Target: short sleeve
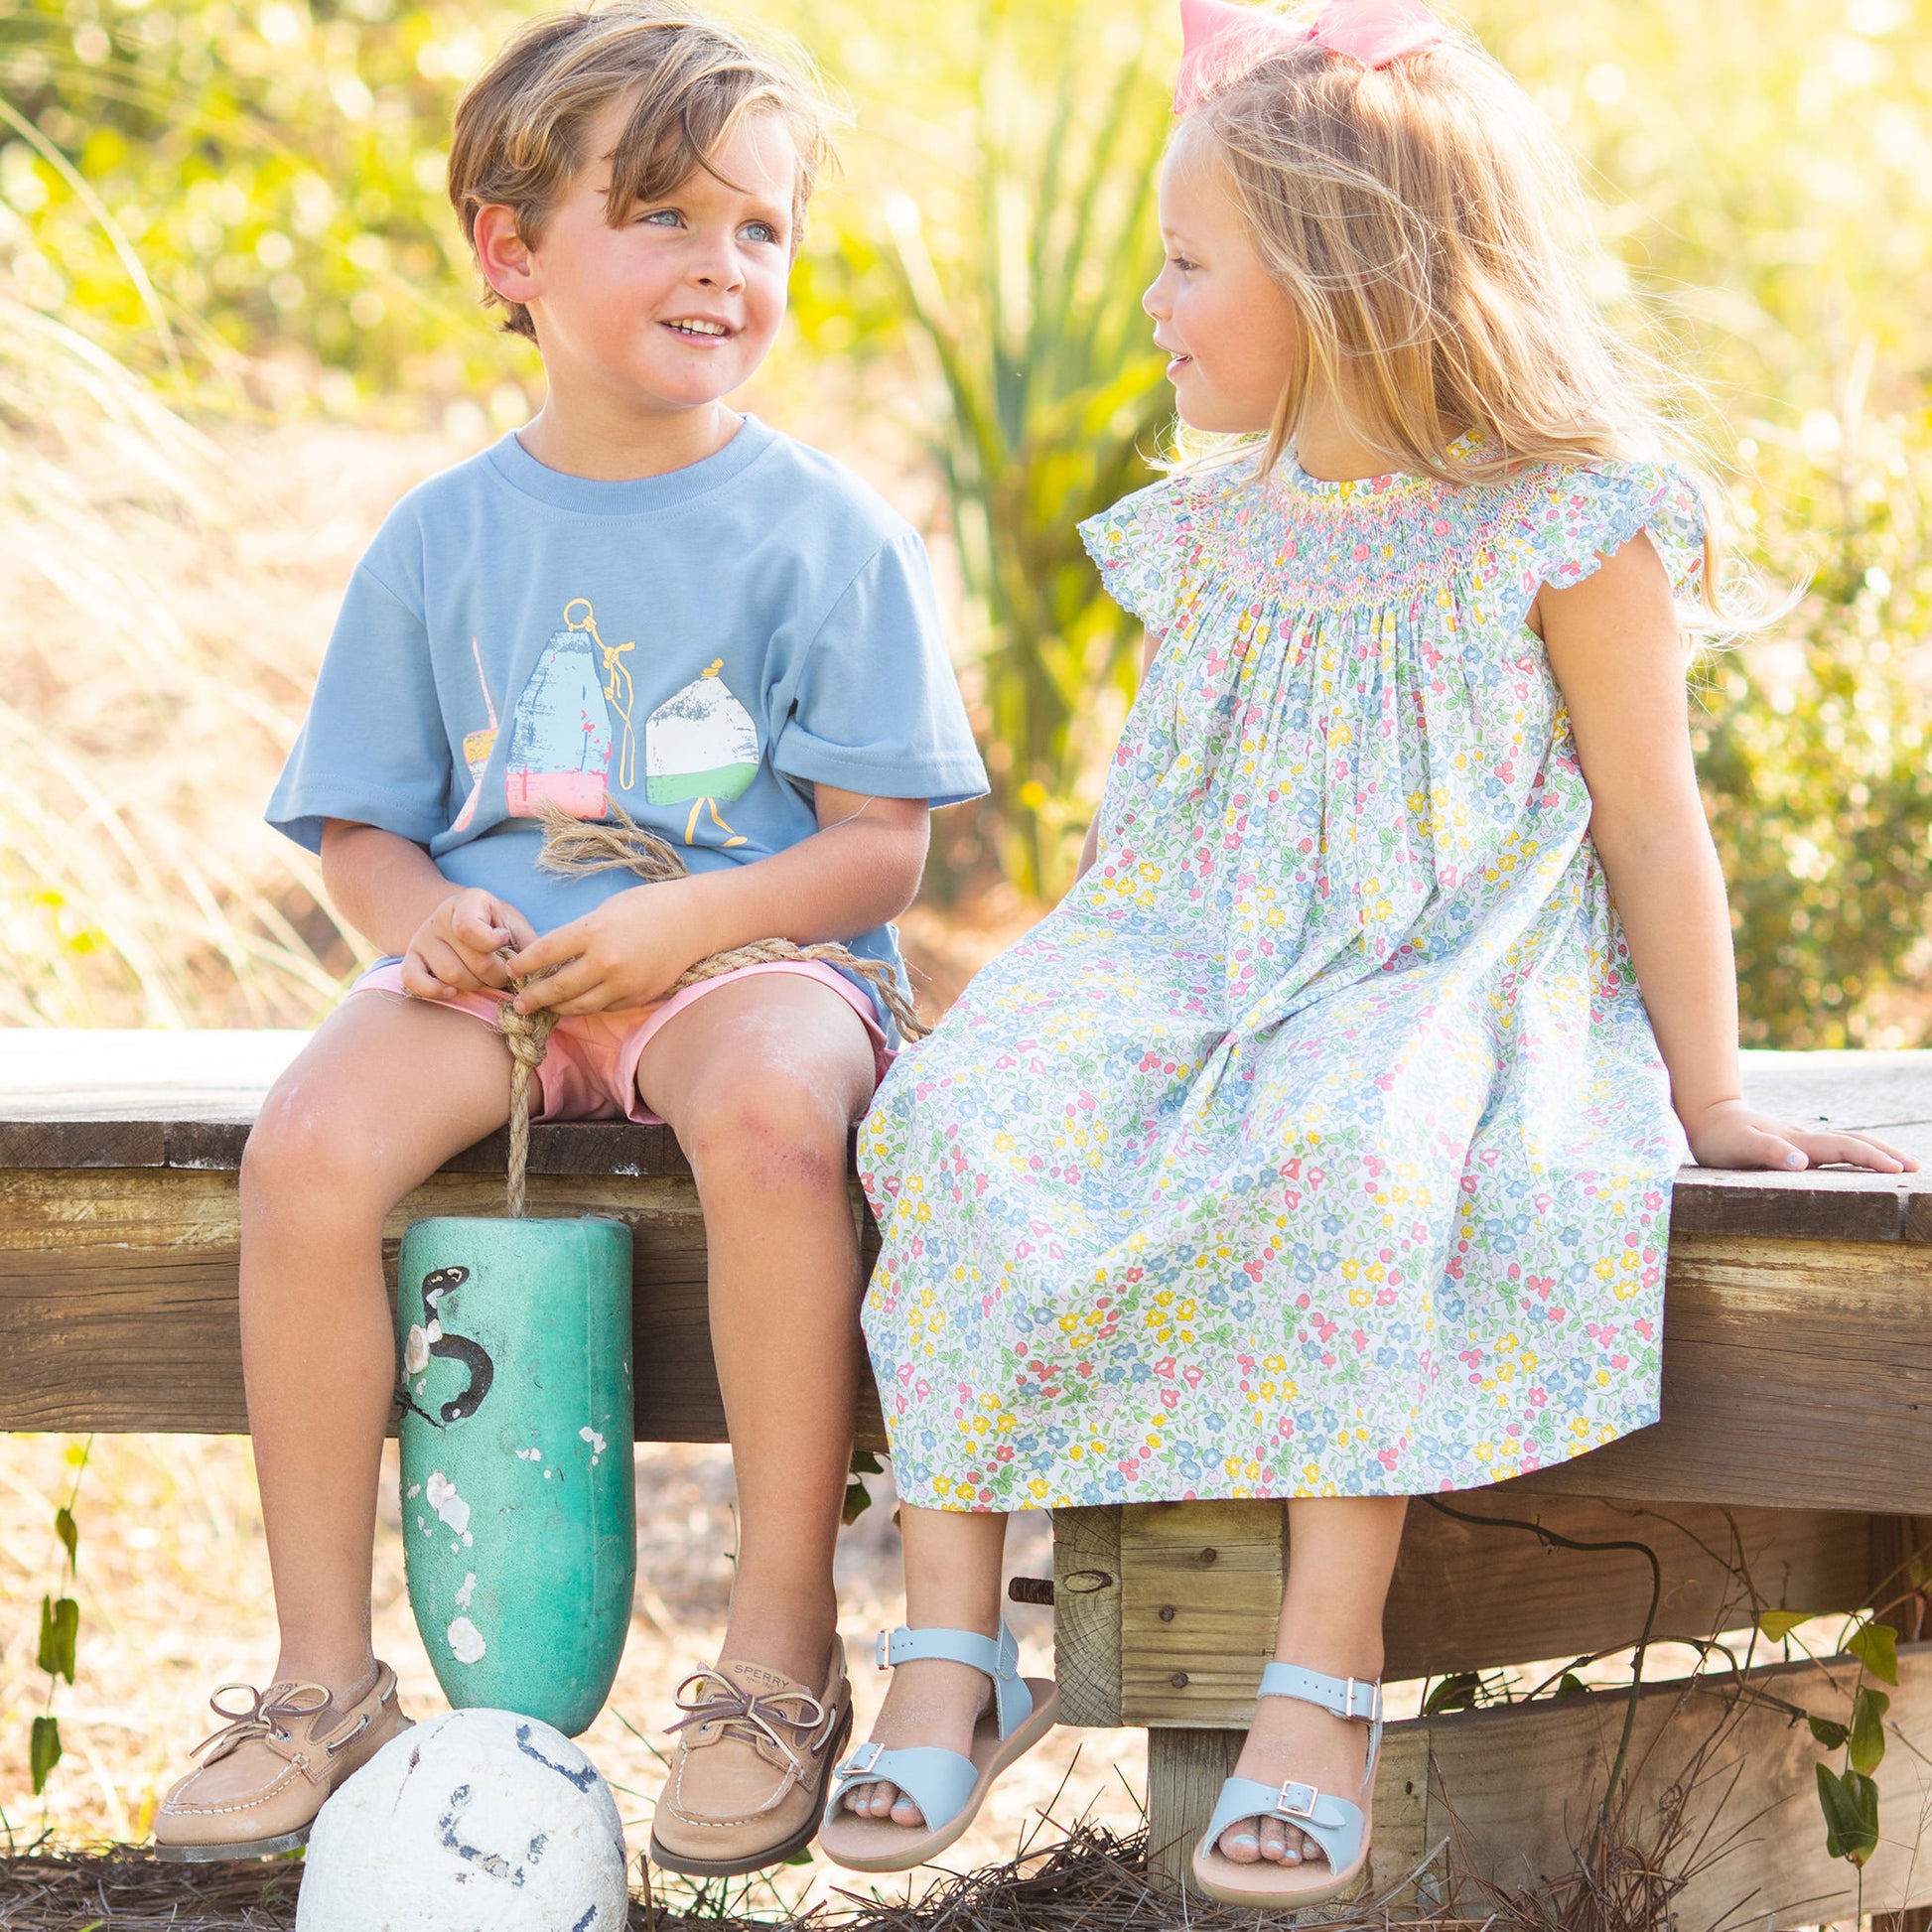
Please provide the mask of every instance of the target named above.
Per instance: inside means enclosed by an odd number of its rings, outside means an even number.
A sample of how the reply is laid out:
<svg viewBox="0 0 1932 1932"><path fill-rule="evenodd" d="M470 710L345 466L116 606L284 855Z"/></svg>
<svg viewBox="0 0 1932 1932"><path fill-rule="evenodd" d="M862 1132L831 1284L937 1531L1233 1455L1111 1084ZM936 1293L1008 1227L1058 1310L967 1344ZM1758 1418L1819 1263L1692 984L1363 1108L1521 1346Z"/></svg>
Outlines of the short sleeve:
<svg viewBox="0 0 1932 1932"><path fill-rule="evenodd" d="M1180 608L1186 548L1183 542L1185 520L1179 479L1172 479L1139 491L1079 524L1080 534L1101 575L1104 588L1115 602L1153 633L1163 633L1171 627Z"/></svg>
<svg viewBox="0 0 1932 1932"><path fill-rule="evenodd" d="M1535 577L1558 589L1569 588L1589 577L1639 533L1647 530L1666 567L1677 599L1686 602L1701 592L1705 565L1706 516L1696 484L1680 469L1666 464L1607 461L1554 472L1532 512L1531 546L1537 557Z"/></svg>
<svg viewBox="0 0 1932 1932"><path fill-rule="evenodd" d="M424 845L449 828L452 756L437 697L426 626L422 616L377 578L364 562L351 580L329 644L307 717L265 812L270 824L310 851L320 851L324 820L334 818L369 824Z"/></svg>
<svg viewBox="0 0 1932 1932"><path fill-rule="evenodd" d="M982 796L989 786L946 647L924 546L915 532L906 529L876 552L836 601L807 647L769 749L772 767L792 779L885 797L926 798L935 808Z"/></svg>

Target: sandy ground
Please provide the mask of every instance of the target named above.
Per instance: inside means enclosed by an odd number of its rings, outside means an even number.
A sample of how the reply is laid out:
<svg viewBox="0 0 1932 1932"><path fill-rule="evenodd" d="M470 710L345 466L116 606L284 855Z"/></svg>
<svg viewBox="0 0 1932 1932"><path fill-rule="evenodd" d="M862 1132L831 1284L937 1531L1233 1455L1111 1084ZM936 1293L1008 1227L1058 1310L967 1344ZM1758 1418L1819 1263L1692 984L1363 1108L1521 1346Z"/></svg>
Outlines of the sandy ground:
<svg viewBox="0 0 1932 1932"><path fill-rule="evenodd" d="M49 1681L35 1666L40 1597L57 1587L61 1557L53 1516L74 1483L70 1438L14 1437L0 1447L0 1810L17 1845L50 1828L62 1841L144 1839L159 1792L186 1767L188 1750L214 1725L204 1700L224 1679L264 1682L274 1656L267 1564L247 1444L235 1438L96 1438L78 1492L80 1629L76 1685L59 1684L55 1705L67 1750L42 1802L29 1791L30 1720L45 1708ZM668 1743L662 1732L676 1680L715 1655L728 1600L734 1532L730 1459L722 1449L638 1446L639 1588L626 1652L608 1709L582 1741L617 1791L632 1854L642 1849ZM1125 1830L1137 1822L1146 1773L1142 1733L1058 1730L1004 1780L989 1811L947 1859L958 1869L1008 1859L1047 1808L1064 1822L1087 1810ZM869 1663L874 1632L902 1618L889 1476L870 1479L877 1502L841 1539L838 1577L862 1733L886 1683ZM377 1650L397 1668L406 1707L418 1718L446 1709L406 1603L391 1450L374 1571ZM863 1891L873 1883L815 1861L755 1887L747 1903L766 1911L797 1906L840 1886ZM1013 1575L1051 1574L1046 1518L1015 1519L1008 1566ZM1028 1674L1052 1675L1050 1611L1011 1606ZM685 1882L658 1875L671 1900Z"/></svg>

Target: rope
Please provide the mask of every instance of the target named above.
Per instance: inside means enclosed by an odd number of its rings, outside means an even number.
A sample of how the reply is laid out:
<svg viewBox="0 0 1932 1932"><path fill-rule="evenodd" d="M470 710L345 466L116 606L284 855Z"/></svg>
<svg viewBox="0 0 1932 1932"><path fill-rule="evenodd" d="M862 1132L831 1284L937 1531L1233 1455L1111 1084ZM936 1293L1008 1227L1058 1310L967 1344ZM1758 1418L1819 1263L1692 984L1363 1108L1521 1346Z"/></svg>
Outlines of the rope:
<svg viewBox="0 0 1932 1932"><path fill-rule="evenodd" d="M613 821L579 821L549 800L543 806L544 837L537 868L558 876L579 877L610 870L626 870L648 884L685 876L689 870L672 844L634 821L615 798L610 801ZM917 1039L930 1032L900 989L891 969L833 941L804 945L773 936L714 954L689 967L667 990L666 998L697 984L754 965L784 962L824 962L857 976L878 992L903 1037ZM508 1216L523 1219L527 1210L526 1186L532 1079L543 1058L556 1016L548 1010L522 1015L506 1000L498 1008L496 1024L512 1055L507 1175ZM520 992L538 975L512 978L511 991Z"/></svg>

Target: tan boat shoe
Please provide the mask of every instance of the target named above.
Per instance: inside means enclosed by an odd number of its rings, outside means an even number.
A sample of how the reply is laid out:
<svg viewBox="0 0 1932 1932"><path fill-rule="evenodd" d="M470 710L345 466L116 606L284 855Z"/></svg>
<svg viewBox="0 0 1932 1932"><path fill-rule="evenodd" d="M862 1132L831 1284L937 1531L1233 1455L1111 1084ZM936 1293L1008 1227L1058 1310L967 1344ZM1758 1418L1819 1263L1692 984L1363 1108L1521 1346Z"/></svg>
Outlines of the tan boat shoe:
<svg viewBox="0 0 1932 1932"><path fill-rule="evenodd" d="M781 1863L808 1845L817 1829L833 1767L851 1731L852 1715L843 1644L835 1639L825 1685L817 1694L761 1665L730 1658L683 1681L675 1697L685 1717L670 1728L679 1735L667 1783L657 1804L649 1849L650 1860L668 1869L698 1877L738 1875Z"/></svg>
<svg viewBox="0 0 1932 1932"><path fill-rule="evenodd" d="M327 1799L383 1745L411 1726L397 1706L395 1673L379 1661L373 1681L358 1699L342 1705L320 1683L283 1681L257 1692L245 1684L222 1685L209 1704L228 1723L195 1748L199 1767L175 1784L163 1800L154 1820L155 1855L164 1862L199 1863L261 1857L296 1849L307 1842L314 1819ZM232 1692L247 1698L246 1709L237 1708Z"/></svg>

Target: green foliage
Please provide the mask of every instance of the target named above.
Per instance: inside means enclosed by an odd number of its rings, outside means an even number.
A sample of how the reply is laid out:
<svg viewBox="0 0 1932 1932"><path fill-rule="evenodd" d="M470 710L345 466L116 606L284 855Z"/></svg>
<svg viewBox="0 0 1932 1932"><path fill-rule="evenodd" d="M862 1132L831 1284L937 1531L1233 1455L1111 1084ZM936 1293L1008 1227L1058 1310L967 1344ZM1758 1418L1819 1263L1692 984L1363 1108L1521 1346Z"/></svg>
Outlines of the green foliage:
<svg viewBox="0 0 1932 1932"><path fill-rule="evenodd" d="M1844 1747L1850 1735L1849 1725L1808 1714L1807 1723L1816 1740L1828 1750L1834 1750Z"/></svg>
<svg viewBox="0 0 1932 1932"><path fill-rule="evenodd" d="M1815 1612L1781 1609L1762 1611L1758 1620L1758 1629L1770 1641L1782 1641L1788 1638L1795 1630L1814 1616Z"/></svg>
<svg viewBox="0 0 1932 1932"><path fill-rule="evenodd" d="M30 1742L30 1771L34 1796L42 1795L53 1771L62 1759L63 1749L58 1721L50 1715L39 1715L32 1720Z"/></svg>
<svg viewBox="0 0 1932 1932"><path fill-rule="evenodd" d="M848 1485L842 1501L842 1524L848 1528L873 1504L863 1476L883 1473L883 1466L874 1452L858 1449L852 1454Z"/></svg>
<svg viewBox="0 0 1932 1932"><path fill-rule="evenodd" d="M1884 1683L1897 1686L1896 1633L1889 1624L1868 1620L1863 1622L1845 1646L1847 1652L1857 1658L1866 1672Z"/></svg>
<svg viewBox="0 0 1932 1932"><path fill-rule="evenodd" d="M1819 1797L1826 1821L1828 1854L1862 1868L1878 1845L1878 1791L1870 1777L1852 1769L1837 1775L1821 1763L1816 1768Z"/></svg>
<svg viewBox="0 0 1932 1932"><path fill-rule="evenodd" d="M969 69L974 80L961 150L943 182L885 200L878 248L892 273L924 380L926 437L947 484L965 587L984 631L980 658L990 771L1006 831L1006 871L1025 892L1054 897L1067 885L1093 799L1081 791L1136 686L1135 627L1100 590L1076 530L1079 522L1153 477L1146 461L1171 413L1171 399L1139 301L1160 260L1150 221L1157 164L1169 125L1168 101L1132 13L1072 2L1046 10L985 6Z"/></svg>
<svg viewBox="0 0 1932 1932"><path fill-rule="evenodd" d="M1461 1672L1447 1676L1431 1690L1423 1705L1423 1715L1430 1716L1474 1708L1480 1699L1482 1688L1481 1675L1476 1672Z"/></svg>
<svg viewBox="0 0 1932 1932"><path fill-rule="evenodd" d="M33 1794L40 1796L63 1755L63 1742L53 1708L58 1683L63 1677L71 1687L75 1679L79 1607L67 1588L77 1569L78 1533L73 1508L93 1444L91 1436L83 1443L69 1446L66 1458L74 1471L69 1496L55 1513L55 1531L62 1551L61 1589L59 1596L43 1596L36 1666L49 1677L45 1707L31 1722L29 1757Z"/></svg>
<svg viewBox="0 0 1932 1932"><path fill-rule="evenodd" d="M1887 1695L1863 1685L1855 1695L1853 1720L1849 1729L1848 1763L1852 1771L1868 1777L1875 1772L1883 1758L1885 1749L1882 1722L1890 1702Z"/></svg>
<svg viewBox="0 0 1932 1932"><path fill-rule="evenodd" d="M37 1667L51 1677L64 1676L70 1685L74 1682L75 1652L79 1615L76 1599L64 1595L57 1599L43 1596Z"/></svg>

